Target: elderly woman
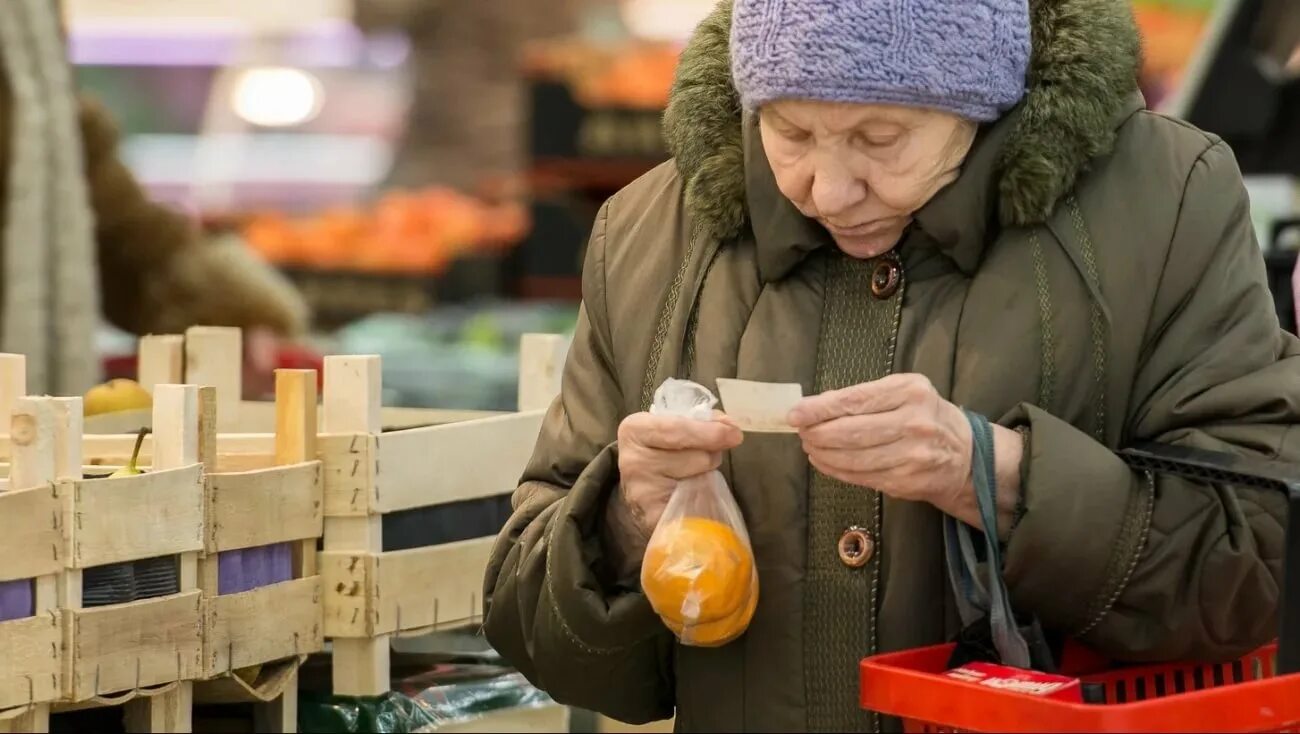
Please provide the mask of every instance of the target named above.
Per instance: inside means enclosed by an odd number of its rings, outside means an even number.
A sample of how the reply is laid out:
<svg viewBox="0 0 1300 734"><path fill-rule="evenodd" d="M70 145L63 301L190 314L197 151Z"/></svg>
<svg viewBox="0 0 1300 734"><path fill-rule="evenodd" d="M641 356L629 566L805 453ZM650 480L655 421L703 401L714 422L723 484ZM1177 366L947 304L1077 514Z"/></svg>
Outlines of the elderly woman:
<svg viewBox="0 0 1300 734"><path fill-rule="evenodd" d="M1269 640L1278 615L1282 502L1260 491L1135 473L1113 451L1140 439L1300 460L1300 344L1279 330L1234 155L1214 136L1146 111L1135 87L1139 42L1127 1L1119 0L737 0L720 3L683 55L665 127L675 158L611 198L597 219L584 274L586 299L559 398L551 410L486 577L488 640L555 699L639 723L675 714L680 730L866 730L884 723L857 707L857 663L864 655L948 641L961 626L945 568L944 517L980 527L971 480L972 433L962 408L993 420L1004 573L1015 609L1117 660L1229 659ZM646 540L676 481L720 465L745 516L762 582L757 611L744 637L720 649L679 646L638 590L636 571ZM645 414L653 390L672 375L713 387L718 377L800 383L808 396L789 416L799 435L742 435L726 421L695 422ZM861 554L838 553L844 533L859 533Z"/></svg>

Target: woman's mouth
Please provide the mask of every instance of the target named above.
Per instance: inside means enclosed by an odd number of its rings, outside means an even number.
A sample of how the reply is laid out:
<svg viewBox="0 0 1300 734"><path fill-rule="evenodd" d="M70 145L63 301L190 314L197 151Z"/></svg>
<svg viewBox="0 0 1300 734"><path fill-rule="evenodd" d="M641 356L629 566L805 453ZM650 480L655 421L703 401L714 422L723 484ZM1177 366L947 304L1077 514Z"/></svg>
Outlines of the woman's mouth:
<svg viewBox="0 0 1300 734"><path fill-rule="evenodd" d="M875 234L887 229L893 220L891 219L880 219L874 221L852 227L845 227L839 226L823 221L823 226L833 235L839 237L857 237Z"/></svg>

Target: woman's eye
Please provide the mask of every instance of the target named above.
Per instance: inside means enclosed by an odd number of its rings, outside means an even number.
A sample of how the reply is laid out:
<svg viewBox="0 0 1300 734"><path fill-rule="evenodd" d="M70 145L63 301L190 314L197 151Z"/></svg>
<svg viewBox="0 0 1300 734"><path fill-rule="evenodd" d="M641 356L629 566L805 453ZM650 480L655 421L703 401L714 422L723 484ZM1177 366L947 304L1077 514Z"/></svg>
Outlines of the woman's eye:
<svg viewBox="0 0 1300 734"><path fill-rule="evenodd" d="M809 134L807 131L791 128L782 128L777 131L782 137L792 142L803 142L809 139Z"/></svg>
<svg viewBox="0 0 1300 734"><path fill-rule="evenodd" d="M898 142L900 136L895 134L883 135L879 134L875 135L859 134L856 141L862 146L874 149L886 148L892 146Z"/></svg>

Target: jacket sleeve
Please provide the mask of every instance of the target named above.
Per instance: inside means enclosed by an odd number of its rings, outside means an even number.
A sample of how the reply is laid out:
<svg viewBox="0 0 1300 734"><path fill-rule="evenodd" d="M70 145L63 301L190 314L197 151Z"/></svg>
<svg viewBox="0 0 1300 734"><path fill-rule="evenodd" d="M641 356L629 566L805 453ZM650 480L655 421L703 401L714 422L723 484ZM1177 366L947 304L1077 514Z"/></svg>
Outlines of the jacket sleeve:
<svg viewBox="0 0 1300 734"><path fill-rule="evenodd" d="M485 633L492 646L527 678L558 701L636 724L666 718L673 714L674 689L671 668L672 638L639 591L620 586L601 540L607 500L618 483L616 434L624 403L614 374L609 325L605 317L604 265L606 208L599 213L584 266L584 299L574 340L564 369L561 394L545 417L535 452L512 502L514 511L492 551L485 581Z"/></svg>
<svg viewBox="0 0 1300 734"><path fill-rule="evenodd" d="M1073 635L1115 659L1132 661L1225 660L1241 655L1275 637L1278 623L1285 502L1279 493L1137 473L1085 433L1033 406L1022 409L1032 432L1023 488L1027 512L1009 541L1005 571L1016 607L1039 614L1045 624ZM1189 175L1166 267L1157 290L1125 424L1128 442L1151 441L1300 462L1300 346L1280 329L1251 224L1247 197L1234 159L1226 144L1216 143L1204 152Z"/></svg>
<svg viewBox="0 0 1300 734"><path fill-rule="evenodd" d="M79 110L88 188L96 223L96 238L105 316L116 326L135 333L175 333L194 325L265 327L284 335L295 335L304 331L308 317L306 304L289 282L236 238L207 240L184 214L152 202L117 155L117 131L103 107L86 99Z"/></svg>

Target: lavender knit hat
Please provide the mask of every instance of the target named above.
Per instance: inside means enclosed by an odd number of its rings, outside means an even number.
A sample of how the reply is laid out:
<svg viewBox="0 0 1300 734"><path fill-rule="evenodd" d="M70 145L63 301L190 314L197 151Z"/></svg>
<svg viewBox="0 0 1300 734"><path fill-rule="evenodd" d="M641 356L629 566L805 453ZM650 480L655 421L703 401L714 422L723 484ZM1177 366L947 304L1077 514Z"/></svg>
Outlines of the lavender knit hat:
<svg viewBox="0 0 1300 734"><path fill-rule="evenodd" d="M842 102L897 104L941 109L978 122L993 121L1023 97L1031 44L1028 0L735 0L731 34L731 51L734 80L744 106L751 110L776 99L795 98Z"/></svg>

